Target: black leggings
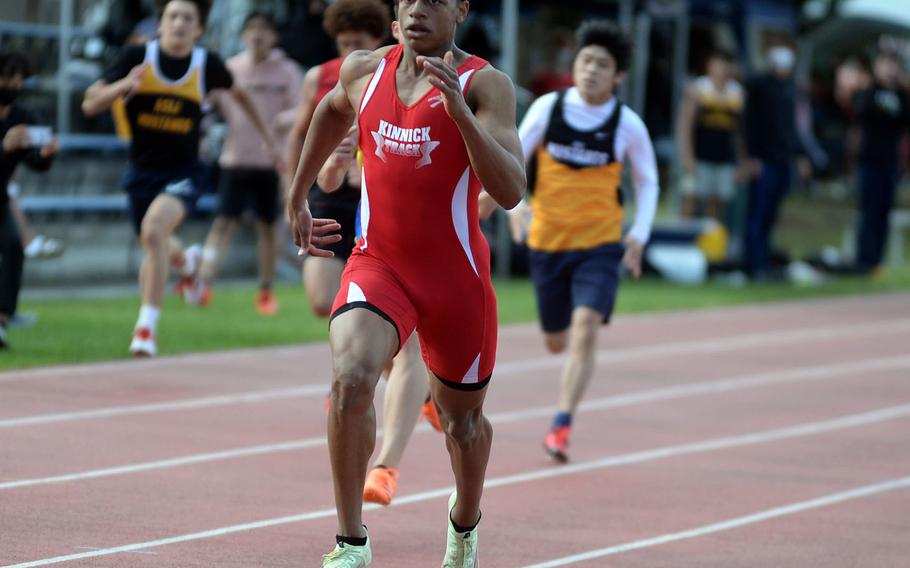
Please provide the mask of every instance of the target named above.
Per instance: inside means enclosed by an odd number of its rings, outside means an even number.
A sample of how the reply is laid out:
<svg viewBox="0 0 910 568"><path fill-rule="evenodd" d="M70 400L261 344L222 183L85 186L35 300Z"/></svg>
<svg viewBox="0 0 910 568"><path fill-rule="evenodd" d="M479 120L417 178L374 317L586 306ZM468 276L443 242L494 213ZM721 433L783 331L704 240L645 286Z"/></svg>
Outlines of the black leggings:
<svg viewBox="0 0 910 568"><path fill-rule="evenodd" d="M13 217L8 202L1 206L0 215L0 315L12 316L16 310L22 278L24 259L23 245L17 224Z"/></svg>

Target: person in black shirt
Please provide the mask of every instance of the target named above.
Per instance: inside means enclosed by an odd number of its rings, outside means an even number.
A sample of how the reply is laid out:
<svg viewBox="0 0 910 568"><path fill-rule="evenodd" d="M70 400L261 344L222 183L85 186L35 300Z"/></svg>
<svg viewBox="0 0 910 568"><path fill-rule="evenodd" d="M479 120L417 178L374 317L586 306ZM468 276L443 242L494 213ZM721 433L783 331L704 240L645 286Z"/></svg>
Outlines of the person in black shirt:
<svg viewBox="0 0 910 568"><path fill-rule="evenodd" d="M874 272L881 263L887 237L890 212L894 202L896 188L899 177L898 150L900 139L910 126L910 95L899 86L900 62L897 55L889 52L879 52L873 63L873 84L855 95L854 110L861 129L861 143L858 164L858 193L860 201L859 229L857 235L857 268L863 272Z"/></svg>
<svg viewBox="0 0 910 568"><path fill-rule="evenodd" d="M195 45L202 35L212 0L158 0L160 38L145 45L127 47L117 62L86 92L82 107L85 114L91 116L110 109L118 99L123 101L131 135L130 162L123 184L129 196L133 225L145 252L139 279L143 302L129 351L135 356L152 356L157 352L156 332L159 309L168 277L169 264L179 269L182 277L190 281L197 275L201 254L201 247L192 247L185 252L173 234L198 199L200 168L198 164L198 151L204 98L212 90L227 89L249 117L278 165L279 154L249 96L234 84L231 74L217 55Z"/></svg>
<svg viewBox="0 0 910 568"><path fill-rule="evenodd" d="M796 86L791 74L796 60L794 50L787 45L776 45L767 50L769 73L754 78L747 83L745 108L743 117L748 158L747 164L752 176L749 192L745 238L745 268L751 277L758 280L770 277L770 240L780 206L791 185L791 161L796 155L800 178L807 179L811 176L811 166L799 136L796 124Z"/></svg>
<svg viewBox="0 0 910 568"><path fill-rule="evenodd" d="M16 310L21 283L24 257L23 245L17 224L11 212L7 188L18 164L23 161L33 169L43 171L49 168L58 149L56 139L52 138L40 146L36 145L27 125L38 124L31 113L14 103L22 89L23 82L29 72L29 64L23 55L15 53L0 53L0 138L2 142L0 153L0 349L6 349L8 345L6 326Z"/></svg>

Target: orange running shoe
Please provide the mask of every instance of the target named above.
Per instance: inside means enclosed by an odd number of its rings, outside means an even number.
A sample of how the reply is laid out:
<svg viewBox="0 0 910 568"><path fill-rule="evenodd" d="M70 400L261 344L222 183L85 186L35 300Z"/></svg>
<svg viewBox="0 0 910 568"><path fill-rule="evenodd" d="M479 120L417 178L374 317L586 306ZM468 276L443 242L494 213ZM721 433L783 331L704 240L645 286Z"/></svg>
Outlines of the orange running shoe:
<svg viewBox="0 0 910 568"><path fill-rule="evenodd" d="M422 418L426 419L436 432L441 432L443 431L436 406L432 399L428 399L423 406L422 411Z"/></svg>
<svg viewBox="0 0 910 568"><path fill-rule="evenodd" d="M262 289L257 294L255 303L257 312L263 316L273 316L277 314L279 305L277 300L271 290L267 289Z"/></svg>
<svg viewBox="0 0 910 568"><path fill-rule="evenodd" d="M383 467L379 466L372 469L368 474L365 484L363 497L365 501L380 504L386 506L390 504L397 490L397 481L399 474L397 469Z"/></svg>
<svg viewBox="0 0 910 568"><path fill-rule="evenodd" d="M567 452L569 444L569 439L571 428L568 426L564 426L555 428L548 433L544 441L544 447L547 453L555 460L561 463L566 463L568 460Z"/></svg>

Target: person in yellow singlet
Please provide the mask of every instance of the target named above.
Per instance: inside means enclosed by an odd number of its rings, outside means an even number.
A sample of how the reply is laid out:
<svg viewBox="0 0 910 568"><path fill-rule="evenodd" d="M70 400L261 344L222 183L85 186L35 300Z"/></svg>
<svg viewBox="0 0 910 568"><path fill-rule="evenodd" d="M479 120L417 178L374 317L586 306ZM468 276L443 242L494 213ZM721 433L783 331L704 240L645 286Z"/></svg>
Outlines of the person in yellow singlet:
<svg viewBox="0 0 910 568"><path fill-rule="evenodd" d="M157 351L157 325L160 305L171 265L185 278L195 278L201 258L200 247L185 251L173 234L193 207L199 195L201 168L197 162L203 101L209 92L221 89L228 91L247 114L277 163L280 156L249 96L234 84L232 76L218 56L196 45L203 33L212 0L157 0L160 38L144 45L128 46L114 65L86 91L82 107L84 114L91 116L107 111L119 97L123 99L131 133L130 162L123 184L128 195L133 226L144 253L139 279L142 303L129 350L133 356L154 356Z"/></svg>
<svg viewBox="0 0 910 568"><path fill-rule="evenodd" d="M727 204L733 198L736 186L737 162L744 154L744 144L740 135L740 120L744 102L744 90L740 83L734 79L734 58L732 53L718 48L709 56L706 66L706 74L695 79L687 89L682 105L678 127L678 143L684 176L681 186L683 197L682 218L692 218L701 206L704 215L724 223Z"/></svg>
<svg viewBox="0 0 910 568"><path fill-rule="evenodd" d="M640 275L643 248L649 238L659 193L656 163L652 144L642 119L613 95L628 69L632 53L631 40L617 26L605 21L591 20L582 24L577 33L578 47L573 67L574 87L537 98L526 114L519 129L525 160L530 162L529 203L512 209L513 235L523 240L526 219L531 218L527 240L530 264L546 346L552 352L570 351L562 375L558 412L544 442L545 450L556 460L565 463L572 420L593 374L598 327L610 321L619 281L620 264L624 264L636 278ZM630 229L623 235L624 209L620 184L624 160L629 163L636 192L636 215Z"/></svg>

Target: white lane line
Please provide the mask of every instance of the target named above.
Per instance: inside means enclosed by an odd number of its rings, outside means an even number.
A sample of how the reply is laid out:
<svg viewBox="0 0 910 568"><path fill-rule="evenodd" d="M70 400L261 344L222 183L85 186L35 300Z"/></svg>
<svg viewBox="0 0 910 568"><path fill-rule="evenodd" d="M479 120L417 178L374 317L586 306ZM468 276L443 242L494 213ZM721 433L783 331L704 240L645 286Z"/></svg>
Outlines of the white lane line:
<svg viewBox="0 0 910 568"><path fill-rule="evenodd" d="M147 555L158 555L158 552L148 551L131 551L130 554ZM73 548L76 550L101 550L101 547L83 546L77 546Z"/></svg>
<svg viewBox="0 0 910 568"><path fill-rule="evenodd" d="M713 353L753 347L760 347L848 337L887 335L903 331L910 331L910 318L831 329L830 327L810 328L691 341L675 342L598 351L596 362L597 366L623 362L654 359L660 357ZM227 405L256 403L278 399L301 398L325 395L328 379L326 384L283 389L256 390L228 395L137 405L128 405L0 419L0 429L4 429L130 415L208 408ZM496 377L516 375L530 371L549 369L560 369L564 364L564 357L548 356L520 361L508 361L497 365L495 372Z"/></svg>
<svg viewBox="0 0 910 568"><path fill-rule="evenodd" d="M38 379L45 378L64 378L69 379L79 376L90 376L100 372L149 370L165 366L180 366L216 363L227 364L235 360L247 360L252 356L266 357L283 356L296 354L305 355L306 352L323 350L328 354L328 346L324 341L291 346L259 347L193 353L142 359L127 359L103 362L63 365L4 371L0 378L0 382Z"/></svg>
<svg viewBox="0 0 910 568"><path fill-rule="evenodd" d="M867 485L813 499L798 502L679 532L666 534L650 538L590 551L523 567L524 568L552 568L626 552L660 545L672 542L700 537L814 509L830 506L852 500L860 499L891 491L910 488L910 476L874 484Z"/></svg>
<svg viewBox="0 0 910 568"><path fill-rule="evenodd" d="M129 405L115 406L76 411L26 416L0 420L0 429L5 429L73 421L106 418L118 416L201 409L221 406L264 402L294 398L301 398L327 395L328 384L304 387L258 390L234 394L137 405Z"/></svg>
<svg viewBox="0 0 910 568"><path fill-rule="evenodd" d="M910 403L832 419L801 424L785 428L762 431L637 452L568 465L556 468L552 467L486 480L484 487L489 489L625 465L641 463L674 457L803 437L904 418L910 416ZM223 527L199 532L80 553L42 559L8 566L3 568L29 568L120 553L159 547L167 545L199 540L287 524L334 517L337 511L333 508ZM454 487L450 486L406 496L398 497L386 508L448 497ZM364 510L383 509L380 505L370 504L365 506Z"/></svg>
<svg viewBox="0 0 910 568"><path fill-rule="evenodd" d="M606 409L627 407L654 402L687 398L728 392L771 385L797 382L827 380L854 373L865 373L894 370L910 367L910 355L883 359L871 359L852 363L805 367L773 372L746 375L720 380L691 383L662 388L644 390L586 401L580 407L579 412L594 412ZM324 436L314 438L254 446L127 465L40 478L33 478L0 482L0 490L5 490L131 474L196 464L276 453L294 451L326 446L326 440ZM518 422L552 415L556 407L546 406L514 411L489 414L488 418L496 425ZM421 424L414 432L431 432L430 427ZM384 435L380 428L377 432L377 437Z"/></svg>

